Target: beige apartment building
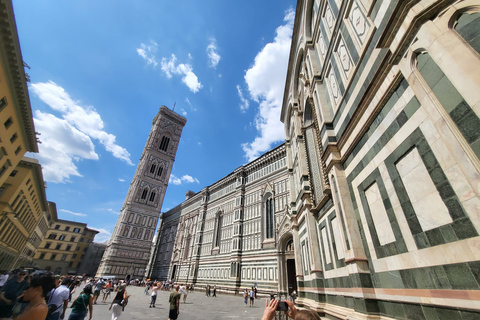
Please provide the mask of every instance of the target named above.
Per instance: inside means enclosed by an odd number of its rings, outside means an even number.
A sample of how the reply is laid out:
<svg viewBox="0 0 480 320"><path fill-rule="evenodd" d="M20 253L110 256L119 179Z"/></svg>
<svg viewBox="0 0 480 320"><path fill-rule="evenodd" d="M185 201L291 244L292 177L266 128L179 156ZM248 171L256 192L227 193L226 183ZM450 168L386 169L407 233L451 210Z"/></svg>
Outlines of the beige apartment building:
<svg viewBox="0 0 480 320"><path fill-rule="evenodd" d="M86 252L88 247L93 240L98 231L87 228L86 223L75 222L66 220L56 219L52 224L36 252L33 261L35 265L41 269L50 270L57 274L66 274L68 273L75 274ZM49 202L51 210L56 212L55 203Z"/></svg>
<svg viewBox="0 0 480 320"><path fill-rule="evenodd" d="M38 152L37 142L26 81L28 77L24 70L24 66L17 33L11 1L1 0L0 21L0 91L0 268L9 269L22 265L31 261L34 251L47 227L50 216L47 211L44 184L40 166L34 159L24 158L26 152Z"/></svg>

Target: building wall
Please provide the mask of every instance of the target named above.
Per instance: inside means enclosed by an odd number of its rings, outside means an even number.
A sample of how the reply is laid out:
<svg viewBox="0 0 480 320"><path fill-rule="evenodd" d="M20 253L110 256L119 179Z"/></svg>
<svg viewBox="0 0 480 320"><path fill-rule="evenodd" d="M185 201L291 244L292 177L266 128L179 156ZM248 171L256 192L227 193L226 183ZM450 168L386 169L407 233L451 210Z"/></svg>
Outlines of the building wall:
<svg viewBox="0 0 480 320"><path fill-rule="evenodd" d="M40 246L35 254L34 259L35 265L42 269L49 269L56 274L77 273L81 261L85 258L85 254L89 245L93 240L93 238L99 231L88 229L86 224L72 221L58 219L54 220ZM51 203L50 210L56 210L54 205Z"/></svg>
<svg viewBox="0 0 480 320"><path fill-rule="evenodd" d="M288 208L289 198L289 187L285 148L283 144L250 163L237 169L232 173L196 194L188 196L187 200L175 208L163 214L161 227L158 238L154 268L157 272L152 273L151 277L163 280L170 279L180 283L193 283L199 286L216 285L222 289L233 292L256 285L261 290L270 292L287 291L286 257L293 257L293 252L286 251L288 240L293 238ZM267 201L270 205L271 214L267 214Z"/></svg>
<svg viewBox="0 0 480 320"><path fill-rule="evenodd" d="M90 243L87 249L84 257L79 266L77 270L77 274L80 275L94 276L96 273L106 248L106 245L102 243Z"/></svg>
<svg viewBox="0 0 480 320"><path fill-rule="evenodd" d="M29 265L32 261L34 254L44 236L49 224L44 183L40 165L37 160L24 157L9 175L4 184L4 191L0 196L0 208L3 213L0 220L0 268L8 270L23 266Z"/></svg>
<svg viewBox="0 0 480 320"><path fill-rule="evenodd" d="M152 127L136 171L129 188L126 198L110 240L97 273L98 277L112 275L127 279L139 279L144 277L151 252L152 241L158 221L160 211L174 161L182 130L186 123L186 119L164 106L161 106L159 111L153 120Z"/></svg>
<svg viewBox="0 0 480 320"><path fill-rule="evenodd" d="M23 157L27 151L38 152L37 143L26 82L28 77L25 72L15 22L11 0L0 0L0 7L0 61L0 202L0 268L9 269L28 264L38 244L38 238L42 236L40 230L35 230L35 222L42 221L40 217L46 209L45 205L46 201L43 183L43 178L35 173L38 169L29 167L32 161L27 159L22 161ZM12 207L12 203L25 186L26 180L30 183L29 187L36 190L28 190L28 194L22 195L21 201L25 207ZM23 178L30 174L30 180ZM25 211L20 212L16 209Z"/></svg>
<svg viewBox="0 0 480 320"><path fill-rule="evenodd" d="M478 139L480 135L480 75L479 46L480 6L478 1L425 1L312 0L298 2L282 112L285 129L290 178L296 261L298 265L299 304L314 309L332 319L365 319L367 315L388 319L471 319L480 317L479 299L480 281L480 199Z"/></svg>

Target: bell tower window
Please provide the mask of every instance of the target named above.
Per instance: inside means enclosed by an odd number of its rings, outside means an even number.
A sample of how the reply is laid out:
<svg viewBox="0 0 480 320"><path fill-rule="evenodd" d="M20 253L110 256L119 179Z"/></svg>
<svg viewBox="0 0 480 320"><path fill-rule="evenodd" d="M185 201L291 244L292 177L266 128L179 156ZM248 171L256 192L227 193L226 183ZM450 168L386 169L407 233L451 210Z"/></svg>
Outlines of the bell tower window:
<svg viewBox="0 0 480 320"><path fill-rule="evenodd" d="M170 140L170 138L166 136L163 136L161 140L161 142L159 148L161 150L165 152L167 151Z"/></svg>

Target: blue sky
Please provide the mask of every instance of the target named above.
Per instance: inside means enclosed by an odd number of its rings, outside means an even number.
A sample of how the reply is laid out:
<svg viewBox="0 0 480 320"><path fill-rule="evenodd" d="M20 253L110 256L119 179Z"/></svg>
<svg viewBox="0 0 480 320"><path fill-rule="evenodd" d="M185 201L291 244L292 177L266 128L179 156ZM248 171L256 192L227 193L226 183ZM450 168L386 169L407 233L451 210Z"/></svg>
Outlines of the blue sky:
<svg viewBox="0 0 480 320"><path fill-rule="evenodd" d="M187 118L187 123L183 131L162 210L167 211L183 201L187 190L197 192L282 142L284 138L283 124L279 120L293 25L295 0L241 1L213 0L146 1L108 0L57 1L13 0L14 9L23 58L30 68L26 70L30 77L29 89L36 130L40 135L39 153L30 155L40 161L47 184L47 199L56 203L59 218L87 223L89 227L100 230L95 242L109 240L151 127L152 120L161 105L166 105Z"/></svg>

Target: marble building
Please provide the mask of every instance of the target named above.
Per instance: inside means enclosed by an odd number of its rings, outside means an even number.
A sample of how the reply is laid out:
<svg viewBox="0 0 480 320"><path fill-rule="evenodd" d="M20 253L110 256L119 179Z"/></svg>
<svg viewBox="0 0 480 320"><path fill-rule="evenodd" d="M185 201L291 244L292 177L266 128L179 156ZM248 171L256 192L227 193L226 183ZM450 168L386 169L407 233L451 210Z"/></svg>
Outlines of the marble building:
<svg viewBox="0 0 480 320"><path fill-rule="evenodd" d="M186 123L186 119L164 106L161 106L158 113L153 120L150 133L132 181L115 227L97 271L96 277L109 276L115 276L121 279L143 279L151 252L151 246L168 182L182 131Z"/></svg>
<svg viewBox="0 0 480 320"><path fill-rule="evenodd" d="M480 319L480 160L480 59L480 1L429 1L311 0L298 1L281 118L285 126L287 156L291 186L291 219L293 223L299 294L298 304L315 310L331 319Z"/></svg>
<svg viewBox="0 0 480 320"><path fill-rule="evenodd" d="M285 129L285 143L197 193L187 193L187 200L163 215L163 224L159 231L149 274L154 277L201 285L216 285L227 291L237 291L255 284L263 291L298 292L297 304L313 310L330 319L480 319L480 307L480 1L388 0L298 0L281 116Z"/></svg>
<svg viewBox="0 0 480 320"><path fill-rule="evenodd" d="M168 279L183 283L193 283L199 286L210 284L232 292L255 285L264 290L277 291L280 278L283 290L287 290L289 278L291 287L295 287L295 268L293 258L293 242L290 218L287 207L290 200L285 144L282 144L259 158L237 169L225 177L197 193L187 192L187 199L176 207L162 214L162 224L159 230L151 269L149 274L149 278Z"/></svg>

